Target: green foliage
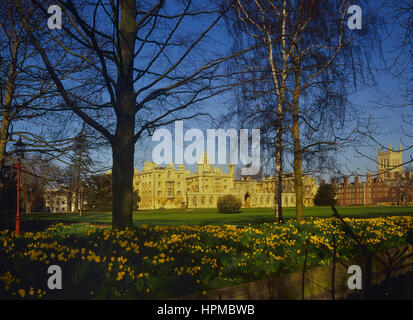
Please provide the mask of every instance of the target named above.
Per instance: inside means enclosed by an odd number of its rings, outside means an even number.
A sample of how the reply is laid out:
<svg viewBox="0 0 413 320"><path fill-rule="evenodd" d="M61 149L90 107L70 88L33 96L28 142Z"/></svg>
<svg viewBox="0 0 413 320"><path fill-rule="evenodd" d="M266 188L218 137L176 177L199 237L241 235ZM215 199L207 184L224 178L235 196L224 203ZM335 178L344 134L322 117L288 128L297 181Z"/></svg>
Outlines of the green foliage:
<svg viewBox="0 0 413 320"><path fill-rule="evenodd" d="M94 175L90 177L87 181L85 193L84 198L88 204L88 210L95 211L111 211L112 209L113 198L112 195L112 179L111 174L102 174L100 175Z"/></svg>
<svg viewBox="0 0 413 320"><path fill-rule="evenodd" d="M314 204L317 206L332 206L336 205L337 200L336 202L335 196L336 198L336 192L333 185L329 184L322 183L320 186L314 199Z"/></svg>
<svg viewBox="0 0 413 320"><path fill-rule="evenodd" d="M220 213L239 213L240 211L241 205L242 205L240 200L236 197L232 195L226 195L222 197L219 197L217 203L217 207Z"/></svg>

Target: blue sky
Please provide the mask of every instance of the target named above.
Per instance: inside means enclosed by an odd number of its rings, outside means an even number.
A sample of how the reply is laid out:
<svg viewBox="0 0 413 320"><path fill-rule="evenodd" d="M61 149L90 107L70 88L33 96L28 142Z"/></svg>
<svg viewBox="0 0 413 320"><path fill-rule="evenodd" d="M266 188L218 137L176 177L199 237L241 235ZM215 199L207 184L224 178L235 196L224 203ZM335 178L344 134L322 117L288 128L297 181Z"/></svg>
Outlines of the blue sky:
<svg viewBox="0 0 413 320"><path fill-rule="evenodd" d="M377 68L375 76L377 81L377 86L361 90L353 95L350 100L363 116L372 118L375 124L373 127L376 132L374 139L379 143L387 147L391 145L393 149L398 149L400 144L403 150L403 162L407 161L413 157L413 150L407 148L413 144L411 137L406 136L402 129L407 129L411 134L413 127L403 124L403 117L407 114L412 115L412 106L399 107L405 103L402 96L407 86L401 80L409 75L405 72L398 73L397 69L391 69L390 67L399 55L398 46L398 38L402 36L403 30L396 24L392 24L390 16L386 20L389 34L383 36L384 40L382 44L384 61L375 56L372 62ZM353 150L349 149L346 153L346 165L352 170L356 170L362 174L371 171L375 171L377 166L375 162L368 159L362 156ZM364 154L374 158L376 157L378 145L370 139L366 139L364 147L355 146Z"/></svg>
<svg viewBox="0 0 413 320"><path fill-rule="evenodd" d="M407 108L400 108L395 107L404 103L401 96L405 87L401 82L395 70L389 68L393 63L398 54L397 48L399 38L402 34L402 30L391 18L393 14L392 10L387 8L383 14L386 18L385 21L388 34L383 32L382 50L384 61L377 54L372 57L371 63L375 71L376 85L371 87L363 88L351 95L350 101L356 109L360 116L364 118L370 118L374 124L371 128L374 132L373 138L379 143L385 146L391 145L393 149L398 148L401 143L403 149L413 144L409 137L405 137L401 127L403 115L407 112L413 113ZM363 145L357 145L342 151L337 157L342 166L342 172L348 174L357 173L363 175L369 172L375 172L377 167L374 159L376 158L378 145L375 141L367 138L363 141ZM206 104L206 108L213 111L217 116L225 110L224 106L228 106L228 101L231 101L231 94L227 94L213 99ZM225 45L225 32L218 31L211 36L216 39L217 43ZM413 149L403 151L403 161L408 161L413 155ZM190 122L185 122L185 128L191 127ZM150 152L145 158L150 157ZM156 143L148 143L153 146Z"/></svg>
<svg viewBox="0 0 413 320"><path fill-rule="evenodd" d="M386 68L394 62L395 55L393 51L401 31L397 25L392 25L391 12L385 13L390 35L384 35L383 50L386 65L376 56L371 61L373 65L377 67L376 77L378 86L360 90L351 96L350 100L362 116L373 118L377 133L373 137L380 143L387 146L390 144L397 149L400 143L404 147L413 143L406 138L400 128L403 114L411 111L405 108L389 108L403 102L400 96L405 86ZM358 154L351 148L343 151L338 157L343 166L343 172L349 172L356 171L361 174L376 170L376 163ZM213 98L202 105L202 109L210 112L217 120L226 111L226 107L231 103L232 93L228 93ZM230 42L222 24L210 32L210 46L202 49L209 51L227 49ZM135 167L143 169L143 161L151 160L152 149L157 142L153 142L146 140L136 145ZM377 151L377 143L367 139L364 146L356 146L358 151L375 159ZM206 129L210 126L210 122L200 118L200 120L184 121L185 130L192 127L198 127L206 133ZM111 167L111 150L100 150L99 153L94 154L94 158L100 161L107 167ZM413 150L408 150L403 153L403 160L407 161L413 154ZM199 22L197 27L201 28L203 22Z"/></svg>
<svg viewBox="0 0 413 320"><path fill-rule="evenodd" d="M384 40L382 45L384 60L379 59L378 55L373 56L371 63L376 69L375 76L377 81L376 86L362 89L352 95L349 99L362 117L371 119L374 123L375 132L374 137L379 143L385 146L392 145L393 149L402 144L403 149L413 144L403 133L401 129L402 117L408 110L404 108L391 108L403 103L401 96L404 86L394 74L394 70L389 70L389 66L393 63L397 53L394 51L398 44L398 39L402 31L391 18L392 12L386 9L386 22L389 34L382 34ZM376 159L378 145L370 139L366 139L362 146L358 145L342 151L337 157L342 166L342 172L349 174L356 172L362 175L376 171L377 164L369 158ZM217 119L225 112L227 107L233 102L231 92L214 98L203 104L203 109L210 111ZM146 141L137 147L136 168L143 169L143 160L150 161L152 149L158 142ZM223 28L215 28L210 35L215 49L224 48L230 43ZM205 132L209 125L208 121L187 121L183 122L185 130L196 126ZM403 154L403 161L407 161L413 154L413 150L405 150ZM195 166L186 166L194 171ZM174 130L170 128L172 135Z"/></svg>

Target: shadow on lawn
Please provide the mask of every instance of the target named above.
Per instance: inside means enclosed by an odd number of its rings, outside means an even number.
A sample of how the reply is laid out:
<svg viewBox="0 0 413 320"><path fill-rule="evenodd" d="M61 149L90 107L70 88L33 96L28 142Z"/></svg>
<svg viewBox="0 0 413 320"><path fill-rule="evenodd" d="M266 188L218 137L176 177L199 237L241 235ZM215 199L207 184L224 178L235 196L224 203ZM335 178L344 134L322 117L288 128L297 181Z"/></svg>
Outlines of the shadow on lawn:
<svg viewBox="0 0 413 320"><path fill-rule="evenodd" d="M43 231L52 225L61 223L67 225L83 223L88 223L98 225L104 225L111 224L111 221L107 223L102 221L100 216L95 214L90 216L84 215L83 219L77 214L66 214L63 216L59 214L41 213L34 213L30 214L21 214L21 224L20 228L22 232L32 232ZM8 213L2 213L0 216L0 230L15 230L15 213L12 214Z"/></svg>
<svg viewBox="0 0 413 320"><path fill-rule="evenodd" d="M42 231L54 224L61 223L67 223L59 220L45 220L41 219L35 220L26 220L22 219L21 226L21 230L25 232L31 232ZM0 218L0 230L15 230L15 214L2 214Z"/></svg>
<svg viewBox="0 0 413 320"><path fill-rule="evenodd" d="M220 214L212 210L202 209L196 212L191 212L184 210L165 210L143 211L135 211L133 215L134 226L144 225L170 225L174 226L187 225L222 225L227 224L239 226L259 226L265 223L271 223L275 220L273 214L272 209L266 208L260 208L256 209L243 209L241 213L235 214ZM76 213L55 214L49 213L40 213L22 214L22 231L41 231L53 224L60 223L69 224L86 223L110 226L112 222L111 212L84 212L81 217ZM363 219L392 216L400 216L413 215L413 208L397 207L340 207L341 217ZM311 216L322 218L331 218L331 207L311 207L305 209L305 217ZM8 229L13 231L15 220L15 214L6 214L0 213L0 230ZM295 208L286 208L284 217L285 221L295 219Z"/></svg>

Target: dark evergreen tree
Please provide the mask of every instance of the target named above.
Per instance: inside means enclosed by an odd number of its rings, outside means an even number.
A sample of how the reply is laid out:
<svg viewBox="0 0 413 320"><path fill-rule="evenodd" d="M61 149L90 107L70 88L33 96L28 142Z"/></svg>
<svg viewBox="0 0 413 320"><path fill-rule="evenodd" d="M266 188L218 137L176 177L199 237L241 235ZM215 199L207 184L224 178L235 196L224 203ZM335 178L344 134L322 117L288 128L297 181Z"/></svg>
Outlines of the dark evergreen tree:
<svg viewBox="0 0 413 320"><path fill-rule="evenodd" d="M102 174L98 175L93 175L85 182L84 191L84 199L87 204L88 211L111 211L113 202L111 174Z"/></svg>
<svg viewBox="0 0 413 320"><path fill-rule="evenodd" d="M335 189L333 185L329 184L322 183L320 186L314 199L314 204L317 206L331 206L336 205L337 202L335 198L336 197L336 193Z"/></svg>

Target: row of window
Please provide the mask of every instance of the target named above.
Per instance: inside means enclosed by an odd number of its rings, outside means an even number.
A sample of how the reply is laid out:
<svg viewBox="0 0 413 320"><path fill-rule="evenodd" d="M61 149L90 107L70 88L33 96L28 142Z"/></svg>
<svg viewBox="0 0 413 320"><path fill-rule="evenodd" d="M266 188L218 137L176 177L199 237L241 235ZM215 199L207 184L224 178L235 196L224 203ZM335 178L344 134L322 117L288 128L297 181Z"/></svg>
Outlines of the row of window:
<svg viewBox="0 0 413 320"><path fill-rule="evenodd" d="M344 189L339 189L338 192L340 194L345 194L357 192L363 192L363 190L364 189L360 188L357 190L352 189L348 189L342 190ZM377 188L373 188L373 191L376 192L386 192L390 189L386 188L379 187ZM367 187L366 192L371 192L371 189Z"/></svg>

